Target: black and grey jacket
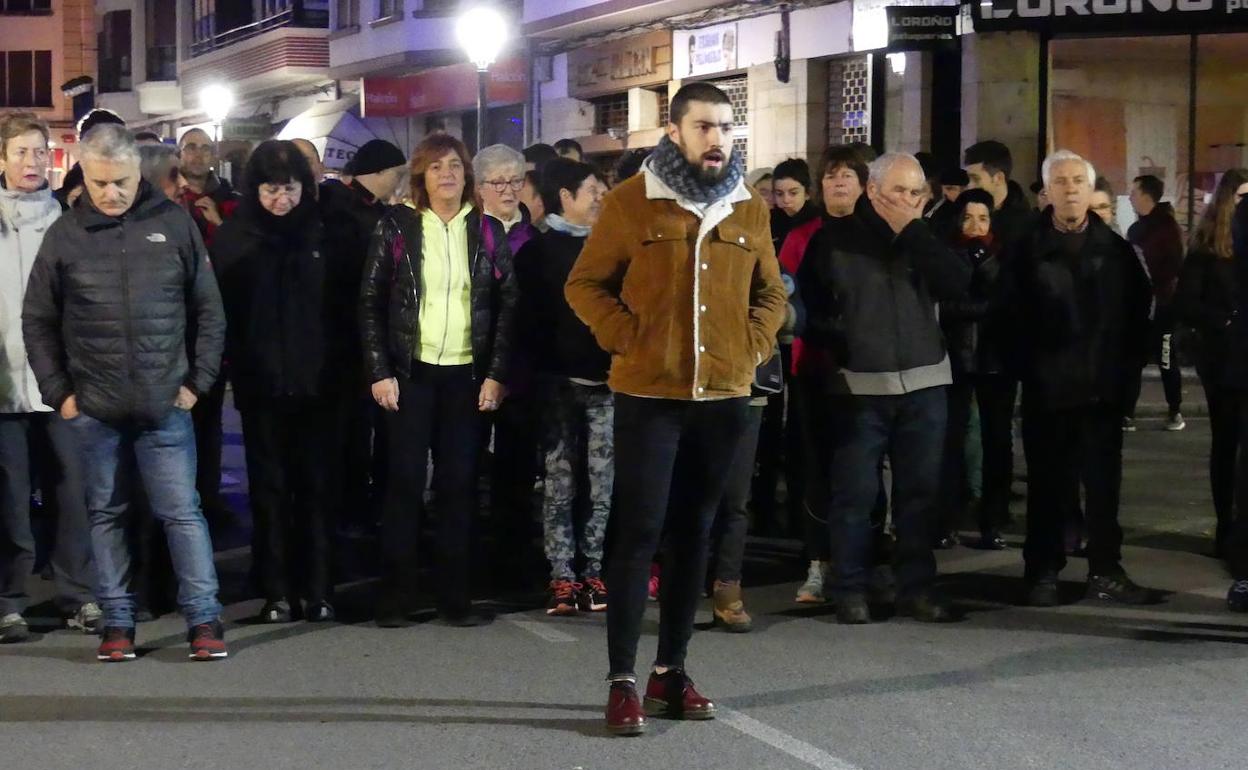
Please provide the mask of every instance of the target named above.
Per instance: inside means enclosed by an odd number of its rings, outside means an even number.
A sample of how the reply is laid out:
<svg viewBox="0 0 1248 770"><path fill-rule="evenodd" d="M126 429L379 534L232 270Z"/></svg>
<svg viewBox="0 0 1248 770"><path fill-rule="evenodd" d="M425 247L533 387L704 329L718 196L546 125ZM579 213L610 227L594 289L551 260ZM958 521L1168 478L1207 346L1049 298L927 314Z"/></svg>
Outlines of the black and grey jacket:
<svg viewBox="0 0 1248 770"><path fill-rule="evenodd" d="M72 394L83 413L108 423L157 424L172 408L180 386L204 394L218 378L225 333L225 321L220 294L199 232L187 212L142 181L133 208L118 218L97 211L84 193L71 210L50 226L40 248L24 300L23 329L28 354L46 405L57 409Z"/></svg>
<svg viewBox="0 0 1248 770"><path fill-rule="evenodd" d="M824 228L812 238L796 278L808 316L803 342L818 352L812 359L822 362L820 378L829 391L857 395L897 395L952 383L950 367L936 311L936 302L960 299L968 289L972 271L970 264L931 234L926 223L918 219L896 236L863 196L852 219L834 231Z"/></svg>
<svg viewBox="0 0 1248 770"><path fill-rule="evenodd" d="M419 316L421 297L422 222L420 213L407 206L394 206L382 217L370 241L360 298L360 323L365 369L372 383L400 374L407 376L420 339ZM480 211L475 209L467 215L468 254L471 261L470 319L474 379L490 378L506 384L512 356L518 291L506 236L500 223L486 216L484 225Z"/></svg>

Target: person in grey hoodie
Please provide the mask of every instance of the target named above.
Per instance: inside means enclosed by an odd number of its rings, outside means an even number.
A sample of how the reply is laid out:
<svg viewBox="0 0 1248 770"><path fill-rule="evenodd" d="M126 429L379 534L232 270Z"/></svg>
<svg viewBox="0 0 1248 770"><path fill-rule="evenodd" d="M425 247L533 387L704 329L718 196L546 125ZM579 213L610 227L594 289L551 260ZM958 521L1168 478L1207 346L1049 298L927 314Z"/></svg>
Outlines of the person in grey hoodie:
<svg viewBox="0 0 1248 770"><path fill-rule="evenodd" d="M45 178L49 160L49 129L31 113L10 113L0 117L0 341L0 355L0 643L20 642L29 638L29 628L22 614L30 601L25 588L35 562L35 541L31 526L32 476L38 476L46 509L56 512L57 532L51 562L56 589L55 602L70 627L95 632L102 617L91 591L94 575L80 467L70 427L41 398L23 340L21 318L23 299L36 254L46 232L62 213Z"/></svg>

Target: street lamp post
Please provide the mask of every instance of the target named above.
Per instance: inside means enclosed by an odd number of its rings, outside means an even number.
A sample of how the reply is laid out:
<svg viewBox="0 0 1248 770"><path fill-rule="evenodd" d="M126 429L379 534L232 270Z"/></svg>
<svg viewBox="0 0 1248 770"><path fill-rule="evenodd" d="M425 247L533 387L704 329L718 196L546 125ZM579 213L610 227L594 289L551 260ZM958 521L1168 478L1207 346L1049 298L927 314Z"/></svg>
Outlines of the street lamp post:
<svg viewBox="0 0 1248 770"><path fill-rule="evenodd" d="M488 81L489 67L495 62L507 39L506 23L502 15L494 8L487 6L480 6L469 9L457 21L456 34L459 43L471 62L476 65L478 82L476 151L480 151L485 145L488 96Z"/></svg>
<svg viewBox="0 0 1248 770"><path fill-rule="evenodd" d="M235 103L235 96L229 88L220 84L213 84L204 88L200 94L200 106L208 116L214 127L214 172L220 175L220 151L221 129Z"/></svg>

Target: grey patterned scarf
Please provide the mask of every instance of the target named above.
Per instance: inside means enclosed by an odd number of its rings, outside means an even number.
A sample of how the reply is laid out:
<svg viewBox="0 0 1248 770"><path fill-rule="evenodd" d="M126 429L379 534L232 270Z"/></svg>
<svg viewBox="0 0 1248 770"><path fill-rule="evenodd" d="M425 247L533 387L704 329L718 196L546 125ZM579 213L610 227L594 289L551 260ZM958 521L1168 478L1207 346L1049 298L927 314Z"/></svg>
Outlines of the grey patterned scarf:
<svg viewBox="0 0 1248 770"><path fill-rule="evenodd" d="M649 168L679 196L695 203L706 205L727 197L736 189L743 176L743 170L739 154L733 150L728 160L728 170L722 179L711 185L701 179L696 168L687 161L679 147L665 135L647 161Z"/></svg>

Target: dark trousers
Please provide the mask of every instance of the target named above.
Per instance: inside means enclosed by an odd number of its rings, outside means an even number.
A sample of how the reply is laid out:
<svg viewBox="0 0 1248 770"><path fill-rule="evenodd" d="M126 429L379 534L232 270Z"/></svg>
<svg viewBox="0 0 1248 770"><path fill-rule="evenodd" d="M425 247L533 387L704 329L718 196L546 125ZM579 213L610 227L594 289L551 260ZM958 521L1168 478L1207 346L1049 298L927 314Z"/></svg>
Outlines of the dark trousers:
<svg viewBox="0 0 1248 770"><path fill-rule="evenodd" d="M1248 510L1248 506L1240 502L1228 540L1226 550L1228 563L1232 576L1236 580L1248 580ZM1248 451L1240 451L1238 458L1234 495L1237 501L1248 501ZM1248 391L1235 392L1238 403L1239 436L1248 435Z"/></svg>
<svg viewBox="0 0 1248 770"><path fill-rule="evenodd" d="M391 466L381 534L383 549L383 599L410 608L417 590L418 542L430 452L434 460L434 485L437 521L436 542L437 599L439 612L452 615L467 613L470 606L470 560L471 524L478 511L477 470L482 432L478 400L480 386L472 376L471 366L436 366L413 361L410 378L399 375L399 411L387 414Z"/></svg>
<svg viewBox="0 0 1248 770"><path fill-rule="evenodd" d="M828 488L826 470L830 465L831 448L829 438L824 432L829 423L822 409L825 400L815 382L809 376L799 376L789 382L789 447L800 447L789 454L788 473L791 518L795 504L800 512L800 519L790 518L793 523L801 522L806 556L809 560L826 561L830 558L827 513Z"/></svg>
<svg viewBox="0 0 1248 770"><path fill-rule="evenodd" d="M968 488L968 467L966 457L967 437L974 395L973 385L969 377L955 382L946 389L947 421L943 454L939 507L938 533L955 532L961 528L969 499Z"/></svg>
<svg viewBox="0 0 1248 770"><path fill-rule="evenodd" d="M369 395L362 395L353 388L336 400L334 418L336 431L331 459L325 470L329 475L328 494L337 517L337 526L370 529L378 521L386 490L387 460L386 420L383 411Z"/></svg>
<svg viewBox="0 0 1248 770"><path fill-rule="evenodd" d="M1122 474L1122 408L1117 406L1101 405L1054 411L1034 408L1024 393L1023 437L1028 467L1027 531L1024 555L1027 576L1032 579L1045 575L1056 575L1066 565L1064 529L1071 515L1070 507L1078 502L1081 485L1085 496L1084 518L1088 539L1087 546L1089 575L1112 575L1121 573L1121 548L1123 536L1118 520Z"/></svg>
<svg viewBox="0 0 1248 770"><path fill-rule="evenodd" d="M198 464L196 474L196 489L199 494L205 517L213 527L218 526L227 514L227 509L220 492L223 444L223 411L226 386L226 378L223 374L210 390L199 398L192 410Z"/></svg>
<svg viewBox="0 0 1248 770"><path fill-rule="evenodd" d="M931 548L937 520L937 505L947 413L945 387L936 387L896 396L836 396L831 406L831 439L834 446L829 477L831 483L830 524L836 568L836 592L841 596L865 593L869 571L876 554L873 520L880 492L879 467L886 454L890 459L892 475L892 516L898 538L894 558L899 595L904 598L925 590L937 571Z"/></svg>
<svg viewBox="0 0 1248 770"><path fill-rule="evenodd" d="M1216 530L1215 543L1217 552L1223 553L1228 545L1234 522L1234 504L1236 500L1236 468L1241 436L1241 414L1240 393L1204 382L1212 436L1209 461L1209 472L1212 495L1216 517Z"/></svg>
<svg viewBox="0 0 1248 770"><path fill-rule="evenodd" d="M761 427L764 423L766 406L750 406L744 434L739 442L728 472L728 483L718 510L712 534L714 577L717 581L728 583L740 581L749 525L749 505L756 458L761 449L760 444Z"/></svg>
<svg viewBox="0 0 1248 770"><path fill-rule="evenodd" d="M748 398L700 402L640 398L616 394L615 439L617 505L609 526L608 585L611 591L607 620L610 669L612 677L633 676L647 594L650 566L666 524L657 666L683 667L706 572L710 531L728 480L726 470L731 464L748 421Z"/></svg>
<svg viewBox="0 0 1248 770"><path fill-rule="evenodd" d="M330 563L330 531L327 471L334 432L334 410L330 403L305 399L267 399L248 405L241 411L253 522L253 558L265 598L269 601L305 599L310 602L328 601L333 597Z"/></svg>
<svg viewBox="0 0 1248 770"><path fill-rule="evenodd" d="M0 615L25 612L29 599L26 587L35 563L36 543L31 524L32 471L38 471L44 502L43 511L56 516L55 541L51 559L58 609L65 613L76 612L81 605L94 601L92 588L95 578L81 465L71 428L55 413L0 414Z"/></svg>
<svg viewBox="0 0 1248 770"><path fill-rule="evenodd" d="M539 528L534 485L545 463L541 439L548 427L541 424L545 408L544 399L531 390L514 398L509 396L493 417L494 440L491 473L491 528L494 539L493 559L510 561L513 569L527 570L541 551L537 548Z"/></svg>
<svg viewBox="0 0 1248 770"><path fill-rule="evenodd" d="M1013 442L1013 422L1018 389L1018 381L1003 375L980 375L974 379L975 394L979 410L983 464L982 492L979 527L982 533L996 533L1010 521L1009 502L1014 469Z"/></svg>
<svg viewBox="0 0 1248 770"><path fill-rule="evenodd" d="M1175 345L1176 318L1172 306L1160 306L1156 307L1156 315L1150 326L1150 359L1145 365L1155 363L1159 369L1167 403L1171 412L1178 412L1181 408L1181 372L1178 362ZM1133 418L1141 391L1143 370L1137 373L1133 372L1133 378L1128 387L1128 416Z"/></svg>

